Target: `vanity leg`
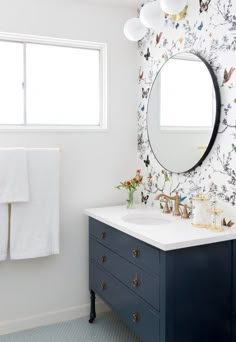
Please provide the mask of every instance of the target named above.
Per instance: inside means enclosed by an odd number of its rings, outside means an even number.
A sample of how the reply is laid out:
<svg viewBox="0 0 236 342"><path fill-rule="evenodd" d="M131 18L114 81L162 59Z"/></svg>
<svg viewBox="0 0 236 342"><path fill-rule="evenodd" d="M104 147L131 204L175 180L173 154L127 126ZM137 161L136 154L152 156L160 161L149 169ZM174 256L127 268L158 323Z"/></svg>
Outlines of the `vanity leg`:
<svg viewBox="0 0 236 342"><path fill-rule="evenodd" d="M95 305L95 301L96 297L95 296L95 292L92 290L90 290L90 316L89 323L93 323L94 319L95 321L96 316Z"/></svg>

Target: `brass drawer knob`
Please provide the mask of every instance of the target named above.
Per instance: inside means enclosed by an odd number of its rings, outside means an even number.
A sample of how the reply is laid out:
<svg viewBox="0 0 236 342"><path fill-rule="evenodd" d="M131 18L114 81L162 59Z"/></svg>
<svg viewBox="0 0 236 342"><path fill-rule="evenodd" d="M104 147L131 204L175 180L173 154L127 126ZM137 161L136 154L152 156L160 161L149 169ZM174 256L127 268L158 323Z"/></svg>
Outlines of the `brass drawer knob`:
<svg viewBox="0 0 236 342"><path fill-rule="evenodd" d="M138 315L138 313L134 313L132 316L132 318L133 322L137 322L139 318Z"/></svg>
<svg viewBox="0 0 236 342"><path fill-rule="evenodd" d="M100 236L101 239L104 239L106 234L105 231L101 231Z"/></svg>
<svg viewBox="0 0 236 342"><path fill-rule="evenodd" d="M138 275L136 274L133 280L133 287L137 288L139 286L139 282Z"/></svg>
<svg viewBox="0 0 236 342"><path fill-rule="evenodd" d="M139 250L137 246L132 252L133 257L138 257L139 255Z"/></svg>
<svg viewBox="0 0 236 342"><path fill-rule="evenodd" d="M102 264L103 263L106 261L106 256L100 256L100 260Z"/></svg>
<svg viewBox="0 0 236 342"><path fill-rule="evenodd" d="M100 284L100 286L101 290L105 290L106 286L105 282L101 281Z"/></svg>

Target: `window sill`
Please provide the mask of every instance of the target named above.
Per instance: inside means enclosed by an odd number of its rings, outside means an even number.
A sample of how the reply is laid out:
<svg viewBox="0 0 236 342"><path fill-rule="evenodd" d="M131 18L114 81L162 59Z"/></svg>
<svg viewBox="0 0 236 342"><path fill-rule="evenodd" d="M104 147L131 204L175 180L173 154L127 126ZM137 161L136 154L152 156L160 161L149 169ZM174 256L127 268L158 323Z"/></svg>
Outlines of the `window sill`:
<svg viewBox="0 0 236 342"><path fill-rule="evenodd" d="M104 133L108 131L108 127L90 126L57 126L53 125L43 126L45 125L29 126L6 125L0 125L0 133Z"/></svg>

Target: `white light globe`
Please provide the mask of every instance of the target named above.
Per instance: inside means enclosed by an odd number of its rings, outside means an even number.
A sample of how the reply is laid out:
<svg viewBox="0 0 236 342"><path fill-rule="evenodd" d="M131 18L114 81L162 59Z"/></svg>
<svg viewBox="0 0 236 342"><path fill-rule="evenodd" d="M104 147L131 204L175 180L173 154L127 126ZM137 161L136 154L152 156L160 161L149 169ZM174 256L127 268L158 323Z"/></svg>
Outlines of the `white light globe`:
<svg viewBox="0 0 236 342"><path fill-rule="evenodd" d="M140 15L140 19L143 25L144 25L149 28L156 29L158 29L160 26L160 22L164 17L164 15L160 7L159 1L154 1L148 3L141 8Z"/></svg>
<svg viewBox="0 0 236 342"><path fill-rule="evenodd" d="M187 4L187 0L160 0L160 6L162 10L166 13L170 15L175 15L179 13L184 9Z"/></svg>
<svg viewBox="0 0 236 342"><path fill-rule="evenodd" d="M128 20L127 21L124 26L124 34L128 40L133 41L138 41L142 39L146 34L148 30L147 29L141 22L139 18L132 18Z"/></svg>

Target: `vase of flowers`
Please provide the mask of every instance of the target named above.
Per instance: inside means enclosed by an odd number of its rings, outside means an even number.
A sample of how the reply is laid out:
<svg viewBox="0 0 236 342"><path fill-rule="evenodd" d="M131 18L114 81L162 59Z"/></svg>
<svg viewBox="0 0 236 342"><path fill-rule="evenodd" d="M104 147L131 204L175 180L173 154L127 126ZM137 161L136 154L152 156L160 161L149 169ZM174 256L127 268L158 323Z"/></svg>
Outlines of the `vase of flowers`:
<svg viewBox="0 0 236 342"><path fill-rule="evenodd" d="M135 177L129 180L122 182L117 186L115 188L120 190L121 189L123 188L127 190L128 194L127 203L127 208L129 208L130 209L134 207L134 194L136 190L137 190L141 183L143 178L140 173L141 172L140 170L136 170L136 174Z"/></svg>

